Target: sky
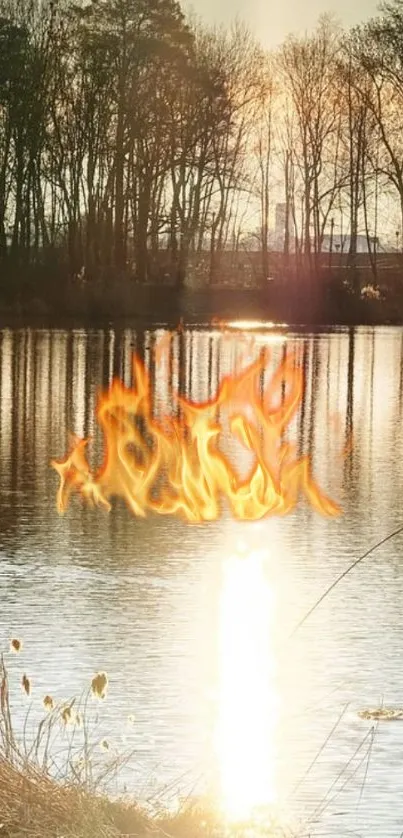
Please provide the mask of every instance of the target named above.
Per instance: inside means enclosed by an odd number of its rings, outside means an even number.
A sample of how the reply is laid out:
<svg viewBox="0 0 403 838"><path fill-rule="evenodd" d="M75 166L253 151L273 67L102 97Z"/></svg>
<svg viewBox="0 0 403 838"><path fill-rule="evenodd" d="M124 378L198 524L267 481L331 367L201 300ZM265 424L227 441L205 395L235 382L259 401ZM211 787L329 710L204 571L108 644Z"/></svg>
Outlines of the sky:
<svg viewBox="0 0 403 838"><path fill-rule="evenodd" d="M333 12L344 26L351 26L367 19L376 13L379 5L379 0L184 0L181 4L184 10L192 9L197 16L209 23L228 23L237 18L244 21L258 38L264 47L271 48L282 42L289 32L304 33L313 30L320 15L326 12Z"/></svg>

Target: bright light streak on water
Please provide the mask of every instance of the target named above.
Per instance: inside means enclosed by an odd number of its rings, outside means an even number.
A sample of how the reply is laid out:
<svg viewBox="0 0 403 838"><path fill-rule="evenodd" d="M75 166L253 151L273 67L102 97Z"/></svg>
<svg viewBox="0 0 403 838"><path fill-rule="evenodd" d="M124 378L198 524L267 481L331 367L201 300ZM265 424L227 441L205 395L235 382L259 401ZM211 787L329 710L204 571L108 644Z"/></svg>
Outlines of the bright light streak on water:
<svg viewBox="0 0 403 838"><path fill-rule="evenodd" d="M238 554L228 559L223 568L223 580L220 607L219 638L218 709L215 743L218 761L220 782L220 800L225 816L234 821L249 819L255 810L268 807L275 802L276 795L274 771L275 755L275 737L277 697L275 685L274 656L271 641L274 608L273 595L267 577L265 557L260 550L249 554Z"/></svg>

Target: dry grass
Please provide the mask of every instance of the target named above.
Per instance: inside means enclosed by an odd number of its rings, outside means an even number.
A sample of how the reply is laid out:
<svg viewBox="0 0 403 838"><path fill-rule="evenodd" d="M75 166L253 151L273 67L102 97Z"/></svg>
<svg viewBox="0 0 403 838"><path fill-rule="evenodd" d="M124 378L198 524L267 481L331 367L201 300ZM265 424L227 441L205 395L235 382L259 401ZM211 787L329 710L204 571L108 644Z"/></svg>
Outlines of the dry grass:
<svg viewBox="0 0 403 838"><path fill-rule="evenodd" d="M245 838L252 833L246 826L226 828L213 811L198 803L189 803L178 813L151 817L135 804L121 800L114 801L105 796L84 791L78 787L58 783L27 764L23 769L16 768L6 761L0 759L0 809L1 815L0 838L64 838L130 838L208 838ZM254 829L253 833L256 837L259 831L264 838L286 838L284 831L275 825L260 830Z"/></svg>
<svg viewBox="0 0 403 838"><path fill-rule="evenodd" d="M102 790L131 755L123 757L115 754L96 760L95 754L102 750L102 742L97 735L97 725L91 725L90 696L101 701L105 698L108 684L105 672L96 674L83 698L56 703L49 694L42 698L43 715L33 733L27 734L29 709L22 732L16 732L10 698L10 682L4 654L0 660L0 838L93 838L116 838L123 835L145 836L155 831L155 823L136 804L110 800ZM31 695L32 687L31 681L24 671L19 684L28 699ZM14 638L10 644L10 652L21 652L22 643Z"/></svg>
<svg viewBox="0 0 403 838"><path fill-rule="evenodd" d="M15 767L5 759L0 759L1 816L2 820L0 834L3 838L63 838L86 838L92 836L102 838L114 838L123 834L144 835L150 831L145 818L135 807L112 802L100 795L94 795L68 784L60 784L32 765L27 764L22 767Z"/></svg>
<svg viewBox="0 0 403 838"><path fill-rule="evenodd" d="M225 838L244 838L251 833L245 826L226 828L215 812L204 805L195 802L189 803L178 813L172 814L162 812L157 816L152 817L134 803L111 799L104 795L87 792L79 787L57 782L30 765L17 768L4 759L0 759L1 818L0 831L1 838L72 838L119 838L132 836L138 838ZM260 830L266 838L286 838L284 831L274 826ZM254 835L259 834L255 828Z"/></svg>
<svg viewBox="0 0 403 838"><path fill-rule="evenodd" d="M6 760L0 760L1 817L0 834L1 838L88 838L120 838L126 836L169 838L205 838L224 834L224 828L212 811L195 804L190 804L177 814L162 814L152 818L135 804L121 800L112 800L102 794L93 794L65 783L58 783L30 765L16 768ZM275 832L269 832L274 838Z"/></svg>
<svg viewBox="0 0 403 838"><path fill-rule="evenodd" d="M163 810L160 795L150 801L151 810L139 805L134 800L108 797L111 780L115 788L120 769L135 757L135 753L121 755L105 740L99 725L99 713L94 708L101 708L108 693L108 676L102 672L96 673L82 697L57 702L50 694L39 695L25 667L22 641L13 638L10 643L9 655L17 655L19 660L13 671L20 694L26 702L38 701L43 713L29 734L29 707L24 725L15 726L16 712L12 711L13 702L10 698L10 681L4 655L0 655L0 838L135 838L258 838L295 838L309 835L309 824L323 814L360 770L365 770L360 789L360 801L366 780L376 728L367 731L360 744L314 809L311 819L297 830L285 829L284 824L264 821L228 826L209 802L189 798L179 809L172 813ZM347 704L334 727L301 781L306 779L343 717Z"/></svg>
<svg viewBox="0 0 403 838"><path fill-rule="evenodd" d="M152 816L135 802L122 799L111 799L106 792L110 779L115 780L120 769L134 754L119 755L107 746L99 731L97 714L93 725L93 701L102 705L107 693L108 681L106 673L96 673L82 698L57 703L50 695L34 696L42 705L42 717L29 736L28 731L29 708L22 730L15 727L10 694L10 681L5 661L7 655L0 656L0 838L84 838L120 838L126 836L169 838L205 838L228 835L228 831L216 812L203 803L189 800L175 815L160 811ZM16 677L26 701L32 701L35 689L22 661L20 671ZM10 641L10 655L21 654L23 643L15 638ZM281 833L268 827L263 833L274 838ZM230 829L231 836L243 834L246 830Z"/></svg>

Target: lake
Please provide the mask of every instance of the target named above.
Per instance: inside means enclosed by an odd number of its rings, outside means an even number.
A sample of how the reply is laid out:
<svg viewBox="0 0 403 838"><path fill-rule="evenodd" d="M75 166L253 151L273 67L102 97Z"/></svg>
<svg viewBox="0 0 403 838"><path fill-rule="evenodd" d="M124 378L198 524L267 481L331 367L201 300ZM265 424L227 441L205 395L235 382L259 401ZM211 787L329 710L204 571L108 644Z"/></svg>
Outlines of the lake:
<svg viewBox="0 0 403 838"><path fill-rule="evenodd" d="M291 427L300 452L311 455L314 474L322 489L343 507L341 517L324 518L302 501L291 515L254 522L235 521L227 512L217 521L192 525L174 516L134 517L121 500L113 501L110 513L72 498L64 517L56 512L57 475L49 460L66 454L69 432L93 440L88 456L99 464L103 443L94 413L99 393L116 377L130 385L134 350L153 372L155 406L169 404L171 386L196 402L212 398L223 375L233 372L243 351L242 333L224 334L214 327L192 327L173 334L170 366L154 369L154 349L166 332L161 324L133 330L3 330L0 334L0 646L7 652L11 636L23 639L23 652L8 657L11 678L32 677L32 694L29 701L18 686L11 694L20 722L32 700L32 717L39 715L44 694L67 700L87 687L97 670L109 673L108 697L101 706L99 736L107 736L111 749L135 749L135 760L123 770L122 781L130 794L167 804L200 789L216 796L230 815L254 805L272 804L289 823L303 822L306 835L399 837L403 829L403 799L401 794L402 722L368 722L357 716L360 710L381 705L403 707L403 533L390 540L348 574L292 636L295 627L331 583L363 552L403 523L403 330L399 328L355 328L313 333L268 327L259 329L251 354L268 345L274 369L286 352L295 354L305 373L304 398Z"/></svg>

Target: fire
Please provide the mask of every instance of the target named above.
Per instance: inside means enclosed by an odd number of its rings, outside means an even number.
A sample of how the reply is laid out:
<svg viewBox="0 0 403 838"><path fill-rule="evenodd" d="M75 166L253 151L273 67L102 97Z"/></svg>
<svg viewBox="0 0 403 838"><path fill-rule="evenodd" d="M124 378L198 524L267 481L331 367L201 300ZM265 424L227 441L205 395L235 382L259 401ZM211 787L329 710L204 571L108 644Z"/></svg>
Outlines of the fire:
<svg viewBox="0 0 403 838"><path fill-rule="evenodd" d="M104 438L104 463L94 475L86 458L87 439L72 437L70 451L63 460L50 462L60 475L57 503L59 514L65 511L72 493L77 492L88 502L110 510L112 496L122 497L134 515L144 517L150 512L166 515L178 515L190 522L212 521L219 518L226 503L235 519L256 520L271 515L289 514L302 494L319 513L336 516L339 506L322 492L313 478L309 456L297 456L297 447L286 440L285 434L301 403L303 392L303 377L294 357L287 357L274 372L267 386L262 390L262 376L270 359L265 349L256 360L234 374L223 377L213 398L205 402L194 402L172 392L175 411L156 418L149 373L137 355L133 359L133 387L126 387L118 378L99 398L96 413ZM228 431L253 461L246 475L241 476L219 445ZM159 346L155 367L162 361L162 350Z"/></svg>

